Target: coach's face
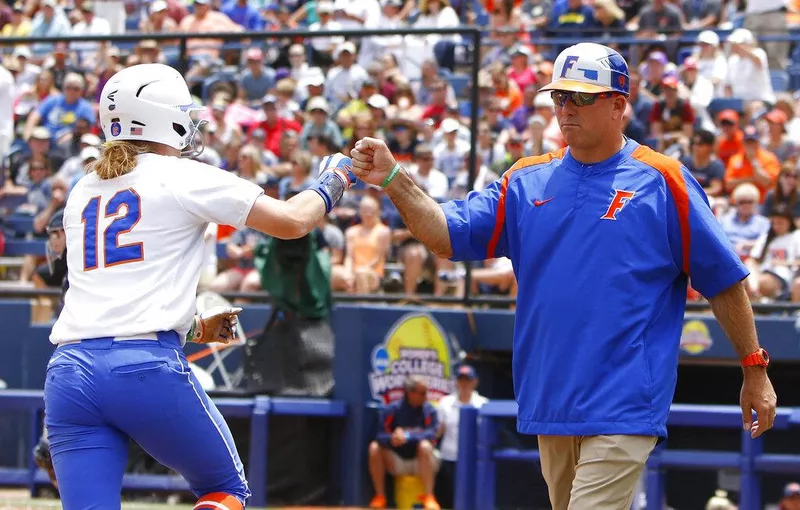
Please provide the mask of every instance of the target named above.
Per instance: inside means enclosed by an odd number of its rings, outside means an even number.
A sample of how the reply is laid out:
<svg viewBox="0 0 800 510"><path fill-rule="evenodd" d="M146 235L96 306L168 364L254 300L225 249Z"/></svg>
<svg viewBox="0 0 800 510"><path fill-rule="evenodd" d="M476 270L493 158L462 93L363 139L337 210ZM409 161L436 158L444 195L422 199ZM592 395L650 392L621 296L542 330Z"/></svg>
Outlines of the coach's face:
<svg viewBox="0 0 800 510"><path fill-rule="evenodd" d="M593 104L578 107L570 98L562 106L556 102L555 109L556 117L563 134L565 142L571 147L578 149L589 149L600 146L608 139L616 139L613 135L618 135L622 128L622 120L627 102L625 96L615 94L610 97L604 98L596 98Z"/></svg>

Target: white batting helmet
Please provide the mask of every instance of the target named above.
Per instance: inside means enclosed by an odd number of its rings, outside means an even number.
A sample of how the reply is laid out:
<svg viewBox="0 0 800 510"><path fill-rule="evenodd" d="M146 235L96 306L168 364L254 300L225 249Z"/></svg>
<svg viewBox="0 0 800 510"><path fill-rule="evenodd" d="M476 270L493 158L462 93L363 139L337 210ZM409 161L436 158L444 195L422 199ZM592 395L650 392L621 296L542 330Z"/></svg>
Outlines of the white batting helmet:
<svg viewBox="0 0 800 510"><path fill-rule="evenodd" d="M203 109L194 103L188 87L182 75L172 67L161 64L142 64L126 68L113 75L103 88L99 105L99 117L106 141L125 140L149 141L163 144L182 151L190 146L190 150L185 155L195 155L202 151L202 145L195 146L198 126L191 119L190 112Z"/></svg>

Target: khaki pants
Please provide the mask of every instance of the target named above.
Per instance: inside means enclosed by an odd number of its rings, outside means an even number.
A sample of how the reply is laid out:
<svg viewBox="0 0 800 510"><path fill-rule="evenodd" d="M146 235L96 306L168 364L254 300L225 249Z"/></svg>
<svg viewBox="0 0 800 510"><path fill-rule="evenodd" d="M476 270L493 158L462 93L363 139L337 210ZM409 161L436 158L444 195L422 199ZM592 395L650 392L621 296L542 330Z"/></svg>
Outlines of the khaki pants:
<svg viewBox="0 0 800 510"><path fill-rule="evenodd" d="M552 510L630 510L638 480L657 439L653 437L620 435L600 436L539 436L538 440L541 460L542 472L548 487Z"/></svg>

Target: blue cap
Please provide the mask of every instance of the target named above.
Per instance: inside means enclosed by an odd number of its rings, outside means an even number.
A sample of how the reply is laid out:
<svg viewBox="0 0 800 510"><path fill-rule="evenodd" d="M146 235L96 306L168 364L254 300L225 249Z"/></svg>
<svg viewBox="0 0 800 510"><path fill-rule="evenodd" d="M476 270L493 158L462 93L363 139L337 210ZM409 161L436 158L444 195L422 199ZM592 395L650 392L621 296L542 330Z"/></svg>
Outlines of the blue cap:
<svg viewBox="0 0 800 510"><path fill-rule="evenodd" d="M458 379L463 377L473 381L477 376L474 368L468 365L461 365L458 369L456 376Z"/></svg>

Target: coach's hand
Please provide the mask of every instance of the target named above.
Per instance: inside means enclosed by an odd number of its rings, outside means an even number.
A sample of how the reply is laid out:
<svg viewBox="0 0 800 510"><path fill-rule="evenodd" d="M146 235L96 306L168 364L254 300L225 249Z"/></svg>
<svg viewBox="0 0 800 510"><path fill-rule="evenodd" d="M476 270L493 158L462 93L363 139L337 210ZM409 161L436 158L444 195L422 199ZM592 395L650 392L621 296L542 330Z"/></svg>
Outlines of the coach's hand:
<svg viewBox="0 0 800 510"><path fill-rule="evenodd" d="M353 171L360 180L380 187L397 163L391 152L384 141L378 139L366 137L356 142L355 146L351 153L353 164Z"/></svg>
<svg viewBox="0 0 800 510"><path fill-rule="evenodd" d="M744 371L744 381L741 389L740 400L743 416L743 424L744 430L750 430L752 439L758 437L773 426L776 413L777 397L771 382L768 377L765 368L759 367L746 367ZM752 421L752 411L755 411L757 420Z"/></svg>
<svg viewBox="0 0 800 510"><path fill-rule="evenodd" d="M194 317L192 327L189 334L189 339L194 342L199 343L208 343L219 342L227 344L236 337L236 326L238 323L238 315L243 309L236 307L216 306Z"/></svg>

